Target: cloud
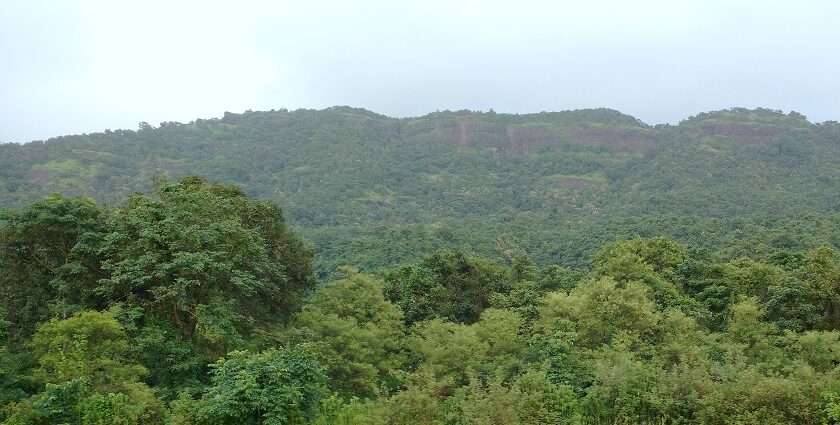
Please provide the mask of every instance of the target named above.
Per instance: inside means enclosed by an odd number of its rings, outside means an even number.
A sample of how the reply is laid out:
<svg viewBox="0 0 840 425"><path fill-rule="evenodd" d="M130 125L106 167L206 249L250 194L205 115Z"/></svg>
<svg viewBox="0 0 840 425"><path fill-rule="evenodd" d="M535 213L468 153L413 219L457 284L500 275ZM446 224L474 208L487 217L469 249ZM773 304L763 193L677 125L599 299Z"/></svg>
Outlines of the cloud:
<svg viewBox="0 0 840 425"><path fill-rule="evenodd" d="M0 70L0 141L25 141L63 134L136 127L136 122L184 121L221 115L226 110L316 107L344 104L365 107L388 115L409 116L440 109L490 109L509 113L605 106L615 108L651 123L674 122L701 111L736 106L795 109L816 120L840 119L840 91L835 82L840 60L832 53L840 40L835 21L840 4L826 1L794 2L655 1L523 2L434 1L288 2L260 1L237 2L161 1L137 2L85 1L30 2L4 1L0 18L0 53L6 58Z"/></svg>

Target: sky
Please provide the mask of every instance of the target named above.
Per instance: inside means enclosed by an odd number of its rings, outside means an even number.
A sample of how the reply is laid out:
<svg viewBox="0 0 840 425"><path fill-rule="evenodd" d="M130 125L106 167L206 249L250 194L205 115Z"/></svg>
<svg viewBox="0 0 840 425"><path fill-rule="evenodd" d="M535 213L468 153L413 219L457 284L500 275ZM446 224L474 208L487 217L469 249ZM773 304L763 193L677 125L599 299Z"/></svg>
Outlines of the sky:
<svg viewBox="0 0 840 425"><path fill-rule="evenodd" d="M434 1L172 1L0 0L0 142L27 142L62 135L137 128L140 122L186 121L223 116L224 111L317 108L346 104L397 117L422 115L437 110L474 110L521 113L600 107L614 108L651 124L674 123L701 112L732 107L762 107L803 113L813 122L840 119L840 1L714 1Z"/></svg>

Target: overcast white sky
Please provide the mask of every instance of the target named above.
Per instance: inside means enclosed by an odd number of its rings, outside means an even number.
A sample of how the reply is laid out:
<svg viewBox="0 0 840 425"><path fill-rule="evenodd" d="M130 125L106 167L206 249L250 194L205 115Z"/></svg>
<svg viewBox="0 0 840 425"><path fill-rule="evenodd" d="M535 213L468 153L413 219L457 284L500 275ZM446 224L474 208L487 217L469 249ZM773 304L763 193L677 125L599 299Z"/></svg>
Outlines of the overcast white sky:
<svg viewBox="0 0 840 425"><path fill-rule="evenodd" d="M652 123L675 122L699 112L737 106L797 110L816 122L840 118L840 1L504 1L270 1L80 1L0 0L0 142L23 142L61 135L121 128L136 129L139 122L181 121L222 116L224 111L312 108L349 104L393 116L412 116L443 109L495 110L499 112L534 112L608 106Z"/></svg>

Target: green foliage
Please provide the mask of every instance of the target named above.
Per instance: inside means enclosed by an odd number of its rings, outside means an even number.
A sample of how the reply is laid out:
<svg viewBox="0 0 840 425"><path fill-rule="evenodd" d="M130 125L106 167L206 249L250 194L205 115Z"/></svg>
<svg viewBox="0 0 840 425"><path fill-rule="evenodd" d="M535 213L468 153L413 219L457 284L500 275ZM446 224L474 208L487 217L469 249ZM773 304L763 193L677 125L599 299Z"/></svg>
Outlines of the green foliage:
<svg viewBox="0 0 840 425"><path fill-rule="evenodd" d="M9 211L0 216L0 221L7 222L0 230L0 294L0 305L11 325L9 338L18 339L29 337L38 323L54 317L68 317L73 312L102 305L101 299L96 292L98 279L102 277L100 247L103 231L101 224L107 213L88 198L65 198L55 195L34 203L18 211Z"/></svg>
<svg viewBox="0 0 840 425"><path fill-rule="evenodd" d="M421 367L429 370L436 379L449 378L460 384L466 383L469 371L480 367L486 361L490 347L488 342L481 339L477 333L475 327L457 323L445 322L437 318L417 325L409 343L412 350L419 355L422 360Z"/></svg>
<svg viewBox="0 0 840 425"><path fill-rule="evenodd" d="M124 357L128 349L126 334L111 313L103 313L86 311L64 320L53 320L40 326L31 343L32 350L38 358L40 366L36 373L36 377L46 383L55 383L84 378L92 381L87 384L97 390L112 390L123 382L131 382L136 380L146 372L141 366L126 364Z"/></svg>
<svg viewBox="0 0 840 425"><path fill-rule="evenodd" d="M133 425L163 423L164 406L155 396L152 390L139 380L147 371L127 357L128 349L127 336L112 314L86 311L64 320L54 320L40 325L31 342L32 351L38 357L39 367L33 371L33 378L44 385L43 390L32 396L30 400L7 406L6 423L39 424L44 423L97 424L129 424Z"/></svg>
<svg viewBox="0 0 840 425"><path fill-rule="evenodd" d="M657 394L660 383L660 371L652 365L638 359L624 347L607 348L596 357L593 367L594 382L587 390L582 404L585 416L606 423L647 423L658 422L664 414L661 404L664 400Z"/></svg>
<svg viewBox="0 0 840 425"><path fill-rule="evenodd" d="M420 117L398 119L355 108L335 107L322 110L273 111L226 114L222 119L200 119L184 124L168 122L156 127L144 124L139 131L120 130L56 138L45 142L0 145L0 207L21 206L55 192L90 196L109 205L119 205L135 193L148 191L150 178L160 172L174 179L193 173L242 185L249 194L284 205L287 218L316 246L318 275L335 277L340 266L353 265L366 272L415 260L422 255L443 248L489 257L505 257L507 247L499 247L499 238L510 240L539 264L558 264L568 267L586 266L594 253L616 238L660 235L720 252L724 258L763 258L781 249L805 251L826 243L839 248L836 188L840 180L836 159L840 151L835 123L811 124L801 115L763 109L733 109L700 114L675 125L649 126L632 117L606 108L516 115L449 110Z"/></svg>
<svg viewBox="0 0 840 425"><path fill-rule="evenodd" d="M689 310L695 308L695 301L681 294L674 282L676 269L684 262L685 248L673 241L660 237L644 239L638 237L631 240L621 241L608 245L595 256L595 269L599 274L611 277L621 284L632 282L644 283L650 290L653 298L661 308L678 308Z"/></svg>
<svg viewBox="0 0 840 425"><path fill-rule="evenodd" d="M823 411L827 418L835 422L840 421L840 396L833 392L827 392L823 394L823 398L825 401L825 406Z"/></svg>
<svg viewBox="0 0 840 425"><path fill-rule="evenodd" d="M457 409L449 416L454 423L482 425L499 424L568 424L577 423L580 419L575 394L566 387L553 385L542 371L532 371L524 374L511 384L507 385L497 378L484 383L477 379L471 380L470 384L462 388L454 397L458 400Z"/></svg>
<svg viewBox="0 0 840 425"><path fill-rule="evenodd" d="M447 412L446 406L441 401L452 395L454 384L450 378L437 379L430 370L425 368L406 377L406 389L379 402L376 410L380 423L392 425L407 425L419 423L435 425L444 425Z"/></svg>
<svg viewBox="0 0 840 425"><path fill-rule="evenodd" d="M311 354L297 350L285 349L272 349L259 353L251 353L244 351L234 351L214 364L212 370L212 385L204 394L197 408L199 420L209 424L257 424L276 425L300 423L314 418L320 407L325 391L325 377L315 358Z"/></svg>
<svg viewBox="0 0 840 425"><path fill-rule="evenodd" d="M699 412L699 422L710 423L754 424L822 423L822 414L819 407L820 385L816 385L818 378L806 370L796 371L788 377L770 376L764 375L753 369L748 369L730 377L725 381L717 384L704 403L703 409Z"/></svg>
<svg viewBox="0 0 840 425"><path fill-rule="evenodd" d="M0 406L22 399L26 396L25 385L21 371L25 363L24 359L28 357L26 354L10 353L8 348L10 323L3 318L2 311L0 311Z"/></svg>
<svg viewBox="0 0 840 425"><path fill-rule="evenodd" d="M523 334L524 328L524 321L518 314L510 310L494 309L487 309L482 314L480 320L472 326L475 330L477 336L482 340L488 342L488 355L495 357L506 356L511 356L516 357L525 346L525 342Z"/></svg>
<svg viewBox="0 0 840 425"><path fill-rule="evenodd" d="M177 183L159 182L156 192L157 199L138 194L112 214L108 224L109 230L103 248L108 259L102 265L111 275L102 281L113 297L126 300L127 305L141 307L171 321L184 340L196 339L202 347L217 353L240 343L255 322L283 319L299 304L302 296L314 283L310 272L306 272L310 255L285 228L280 210L272 204L247 199L241 189L233 186L210 185L198 177L188 177Z"/></svg>
<svg viewBox="0 0 840 425"><path fill-rule="evenodd" d="M642 280L646 273L670 274L683 263L685 256L685 248L673 241L662 237L656 237L647 239L637 238L613 243L608 245L595 256L595 267L603 274L609 275L620 280Z"/></svg>
<svg viewBox="0 0 840 425"><path fill-rule="evenodd" d="M395 303L405 314L407 324L438 317L455 322L472 323L478 319L482 311L489 306L491 295L509 291L505 270L491 262L448 251L441 251L425 258L419 265L404 266L386 274L385 285L385 295L388 300Z"/></svg>
<svg viewBox="0 0 840 425"><path fill-rule="evenodd" d="M536 195L512 194L491 175L510 203L500 202L478 182L454 180L462 203L450 202L453 192L428 190L457 214L470 215L456 226L443 220L427 227L424 220L441 212L414 207L415 226L389 225L373 239L358 230L371 222L386 222L406 212L402 190L381 181L360 194L360 205L378 204L377 208L334 210L342 201L324 205L325 215L303 219L324 224L333 213L355 221L348 237L325 223L317 237L335 236L321 264L361 257L360 267L389 266L369 275L347 266L340 277L317 285L312 270L313 254L289 227L276 204L249 198L241 187L210 184L195 176L172 182L158 180L151 195L135 195L116 208L98 207L91 199L51 197L4 214L0 235L0 422L8 424L340 424L787 423L833 423L839 419L840 369L840 263L831 241L832 225L815 217L816 234L798 227L798 222L737 223L737 243L722 222L679 217L680 241L663 237L630 237L610 225L587 234L584 244L599 249L563 247L580 242L567 231L573 222L585 233L606 214L625 221L598 193L629 200L609 185L623 185L652 170L629 168L605 175L576 156L558 170L551 164L522 173L549 173L555 186L575 176L600 187L568 187L553 202L558 225L546 227ZM702 165L708 156L745 154L746 150L767 147L766 163L797 167L819 143L810 124L798 117L735 110L656 130L669 142L644 154L666 170L690 151ZM453 172L429 155L446 142L444 121L457 124L475 113L443 113L393 127L376 127L387 119L356 110L332 110L341 117L312 138L348 137L347 119L407 140L418 163L399 172L410 187L411 173L437 163L436 173L424 177L431 186L453 179ZM563 137L570 152L594 154L574 145L573 132L603 132L615 125L640 137L655 131L620 115L598 110L570 117L546 114L535 127L528 117L484 115L472 130L493 135L497 124L514 134L524 128ZM688 193L699 188L676 178L682 171L673 170L621 188L648 203L629 224L658 235L656 207L669 211L669 190L696 202ZM266 119L264 131L276 125L275 116L256 114L188 126L172 125L122 135L141 138L205 131L220 137L251 119ZM510 177L533 157L464 150L453 155L469 173L487 170ZM299 175L296 185L305 193L313 189L309 179L322 176L321 202L340 178L324 171L317 162L284 164L285 158L273 165ZM92 162L38 161L40 171L60 172L65 177L110 172ZM791 126L765 147L747 129ZM590 206L591 222L561 206L569 197ZM250 178L207 150L205 160L237 178ZM296 122L300 116L284 113L285 124L305 132L313 122ZM597 252L586 267L573 268L576 253ZM704 239L726 241L717 253L707 248L720 242L685 243ZM521 232L510 232L496 220L511 219ZM541 261L570 254L562 266ZM709 128L727 129L727 136L709 136ZM142 149L165 148L169 141L163 139ZM358 236L366 242L335 248ZM718 212L725 215L739 210L726 204ZM556 237L550 245L530 237ZM352 136L344 152L353 158ZM802 135L806 146L790 145ZM478 219L493 210L499 217ZM483 258L500 255L505 263ZM642 208L634 199L627 208Z"/></svg>
<svg viewBox="0 0 840 425"><path fill-rule="evenodd" d="M840 332L836 331L810 331L800 334L788 334L793 340L788 347L790 356L807 364L817 372L827 373L832 371L838 365L840 365Z"/></svg>
<svg viewBox="0 0 840 425"><path fill-rule="evenodd" d="M545 307L541 310L540 321L548 327L552 321L560 319L572 320L584 343L590 346L597 346L604 343L609 343L614 336L622 332L626 332L642 338L653 333L660 317L650 298L648 289L639 283L631 282L621 285L611 278L601 278L594 281L581 283L568 294L554 293L549 296Z"/></svg>
<svg viewBox="0 0 840 425"><path fill-rule="evenodd" d="M390 372L401 369L404 359L402 348L405 331L403 327L402 312L383 298L381 281L351 271L345 279L335 282L316 291L297 317L296 325L306 330L308 341L312 343L322 364L326 366L330 387L344 396L374 396L382 384L393 387L396 383Z"/></svg>
<svg viewBox="0 0 840 425"><path fill-rule="evenodd" d="M99 208L91 199L53 196L16 211L4 211L0 231L0 335L0 400L5 405L0 418L10 423L162 423L166 408L156 393L171 401L180 393L196 393L209 381L207 365L228 348L242 348L250 336L276 323L288 322L315 284L311 252L286 225L280 209L272 203L249 199L239 187L208 184L199 177L187 177L174 184L159 179L154 196L136 195L118 209ZM175 415L173 421L190 421L190 415ZM396 323L401 324L398 311L392 307Z"/></svg>
<svg viewBox="0 0 840 425"><path fill-rule="evenodd" d="M779 328L800 331L817 327L822 318L817 295L797 278L793 277L786 277L776 284L769 285L766 289L766 299L765 303L766 313L766 319L774 322Z"/></svg>
<svg viewBox="0 0 840 425"><path fill-rule="evenodd" d="M174 399L181 391L191 388L200 388L207 380L208 364L216 359L202 353L197 350L194 344L181 338L176 328L168 322L153 318L149 318L143 327L135 331L129 349L132 355L140 361L149 371L144 381L156 389L162 396L168 400Z"/></svg>
<svg viewBox="0 0 840 425"><path fill-rule="evenodd" d="M810 255L808 263L803 269L803 275L810 288L816 293L823 306L823 317L827 327L834 329L840 329L840 267L838 263L836 251L830 247L823 246L814 250Z"/></svg>

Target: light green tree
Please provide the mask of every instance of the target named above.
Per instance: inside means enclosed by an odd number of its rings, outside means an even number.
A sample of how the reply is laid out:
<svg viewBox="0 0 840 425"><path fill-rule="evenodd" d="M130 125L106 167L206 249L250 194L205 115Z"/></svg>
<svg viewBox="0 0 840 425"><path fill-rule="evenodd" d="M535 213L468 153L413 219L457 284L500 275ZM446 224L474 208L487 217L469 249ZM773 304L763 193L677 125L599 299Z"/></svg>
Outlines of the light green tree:
<svg viewBox="0 0 840 425"><path fill-rule="evenodd" d="M640 337L652 334L654 332L660 316L650 298L648 289L645 285L633 281L620 285L612 278L604 277L597 280L581 283L568 294L560 292L550 294L540 312L539 327L552 328L551 323L557 320L570 320L575 326L584 342L589 346L597 346L604 343L609 343L612 337L621 331L628 332Z"/></svg>
<svg viewBox="0 0 840 425"><path fill-rule="evenodd" d="M133 425L163 423L164 415L163 403L155 397L151 389L139 381L145 374L145 369L128 358L128 343L125 333L111 312L84 311L64 320L53 320L39 326L31 342L31 347L40 364L33 374L34 379L43 384L43 391L13 408L7 423L37 424L42 423L96 424L118 424Z"/></svg>
<svg viewBox="0 0 840 425"><path fill-rule="evenodd" d="M382 294L382 282L370 277L350 271L345 279L334 282L316 291L297 317L295 324L309 332L307 339L313 346L326 369L331 388L346 396L370 397L375 395L383 383L396 384L392 371L401 369L404 359L402 344L405 334L402 313L396 306L385 300Z"/></svg>
<svg viewBox="0 0 840 425"><path fill-rule="evenodd" d="M224 425L278 425L306 423L314 418L319 412L322 400L326 394L323 370L312 354L296 349L270 349L259 353L250 353L246 351L234 351L214 364L212 370L211 384L197 405L197 416L201 423Z"/></svg>

